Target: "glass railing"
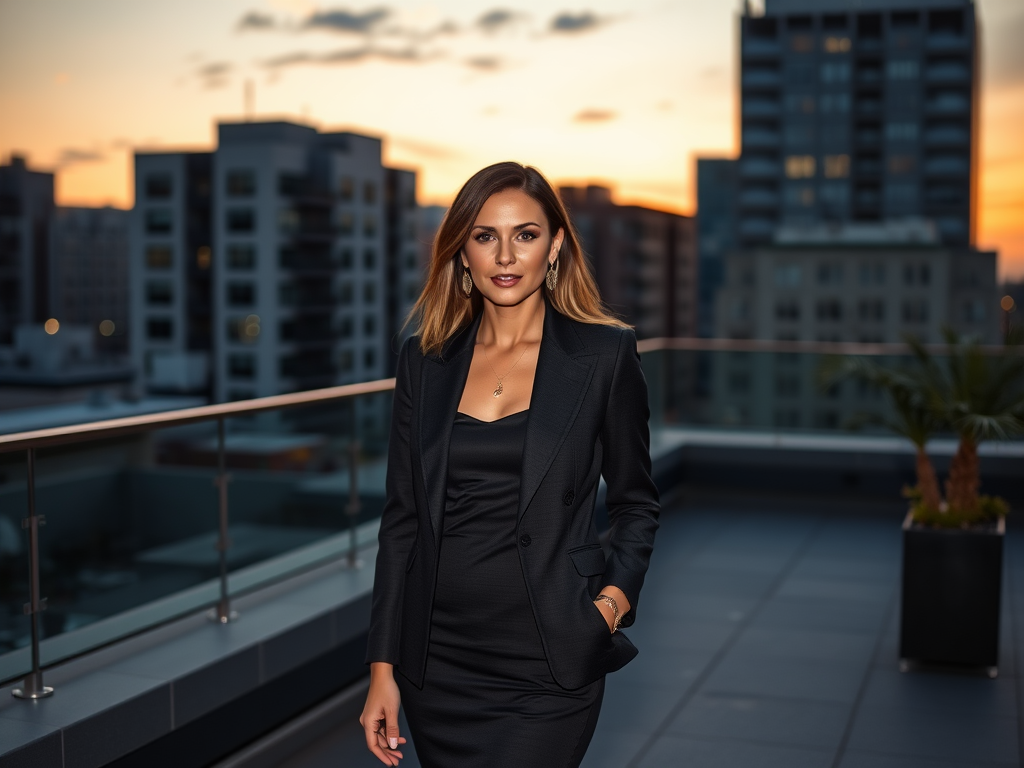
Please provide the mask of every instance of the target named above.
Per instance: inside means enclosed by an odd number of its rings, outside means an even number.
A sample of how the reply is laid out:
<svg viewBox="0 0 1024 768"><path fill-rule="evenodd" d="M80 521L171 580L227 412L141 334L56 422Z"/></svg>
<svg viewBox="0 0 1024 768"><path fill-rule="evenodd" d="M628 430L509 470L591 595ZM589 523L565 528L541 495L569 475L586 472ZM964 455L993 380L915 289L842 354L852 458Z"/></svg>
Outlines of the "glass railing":
<svg viewBox="0 0 1024 768"><path fill-rule="evenodd" d="M39 670L174 619L206 610L217 620L231 620L231 600L325 562L358 557L358 549L373 543L382 508L393 381L388 380L12 435L0 435L0 683L21 678L41 684ZM652 452L656 455L700 434L850 435L849 424L865 412L887 417L888 402L876 391L850 380L823 390L820 373L823 362L837 355L867 355L894 365L908 359L905 346L651 338L639 344L650 396ZM862 434L884 433L883 428L866 424Z"/></svg>

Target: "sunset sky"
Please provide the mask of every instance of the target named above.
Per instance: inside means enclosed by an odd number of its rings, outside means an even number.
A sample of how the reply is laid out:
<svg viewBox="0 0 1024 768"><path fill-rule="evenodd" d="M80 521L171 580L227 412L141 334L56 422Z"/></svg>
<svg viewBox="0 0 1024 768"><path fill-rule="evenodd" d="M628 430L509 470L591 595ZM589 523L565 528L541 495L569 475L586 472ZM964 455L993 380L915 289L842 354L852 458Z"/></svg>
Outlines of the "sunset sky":
<svg viewBox="0 0 1024 768"><path fill-rule="evenodd" d="M387 163L419 169L420 201L446 203L469 174L494 161L512 159L536 165L556 182L600 182L612 185L619 200L693 213L695 155L732 155L737 149L737 0L635 0L629 3L589 0L584 7L531 0L495 5L457 1L381 0L387 4L321 4L304 0L178 0L172 4L133 0L0 0L0 159L23 152L32 166L57 171L58 203L130 206L133 149L211 149L216 121L243 118L245 81L252 81L256 119L283 118L308 122L322 129L348 129L383 136ZM1024 278L1024 0L977 0L983 38L980 247L999 248L1001 277Z"/></svg>

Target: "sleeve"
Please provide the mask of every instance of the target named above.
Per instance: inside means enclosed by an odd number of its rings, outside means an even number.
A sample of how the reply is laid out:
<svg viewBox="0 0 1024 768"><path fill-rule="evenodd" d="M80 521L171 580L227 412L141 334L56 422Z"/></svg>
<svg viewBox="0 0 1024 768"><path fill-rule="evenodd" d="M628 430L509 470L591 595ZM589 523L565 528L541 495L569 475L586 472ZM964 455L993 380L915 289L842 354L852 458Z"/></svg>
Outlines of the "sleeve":
<svg viewBox="0 0 1024 768"><path fill-rule="evenodd" d="M622 619L621 626L630 626L634 621L640 591L643 584L659 523L660 504L658 490L651 476L648 393L633 330L625 329L620 337L601 438L603 449L602 474L606 482L606 503L610 525L609 544L610 552L604 577L605 584L621 589L630 603L630 610Z"/></svg>
<svg viewBox="0 0 1024 768"><path fill-rule="evenodd" d="M366 663L381 661L398 664L405 568L418 528L414 494L410 437L413 406L409 358L411 346L419 341L415 336L406 341L401 350L397 367L390 432L386 478L386 496L379 529Z"/></svg>

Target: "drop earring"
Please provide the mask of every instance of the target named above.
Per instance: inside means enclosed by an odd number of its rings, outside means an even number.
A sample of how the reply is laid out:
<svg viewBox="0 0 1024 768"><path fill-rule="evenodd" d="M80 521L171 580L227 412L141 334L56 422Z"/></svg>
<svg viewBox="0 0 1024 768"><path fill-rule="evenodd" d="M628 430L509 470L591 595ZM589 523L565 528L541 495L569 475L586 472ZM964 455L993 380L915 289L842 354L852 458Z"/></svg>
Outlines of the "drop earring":
<svg viewBox="0 0 1024 768"><path fill-rule="evenodd" d="M554 292L557 286L558 276L558 262L556 258L556 262L549 262L549 268L546 274L546 284L549 291Z"/></svg>
<svg viewBox="0 0 1024 768"><path fill-rule="evenodd" d="M464 272L462 278L462 290L467 298L471 296L473 287L473 282L469 268L464 266Z"/></svg>

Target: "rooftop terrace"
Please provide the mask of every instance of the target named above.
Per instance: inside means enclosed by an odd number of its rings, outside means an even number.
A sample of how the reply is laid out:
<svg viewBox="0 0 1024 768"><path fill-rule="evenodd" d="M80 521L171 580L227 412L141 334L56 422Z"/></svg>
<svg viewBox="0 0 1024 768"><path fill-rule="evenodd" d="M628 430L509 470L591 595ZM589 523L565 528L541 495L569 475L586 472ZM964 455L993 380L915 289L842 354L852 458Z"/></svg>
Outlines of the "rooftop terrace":
<svg viewBox="0 0 1024 768"><path fill-rule="evenodd" d="M610 677L597 732L584 768L640 768L678 765L693 768L985 768L1023 766L1021 742L1024 731L1024 583L1024 537L1016 524L1008 532L1000 669L998 679L934 670L898 671L900 511L873 512L827 501L742 499L730 501L703 495L679 498L666 511L635 626L627 632L641 650L638 658ZM365 750L359 724L350 720L280 764L282 768L361 768L379 764ZM402 766L420 765L410 753Z"/></svg>

